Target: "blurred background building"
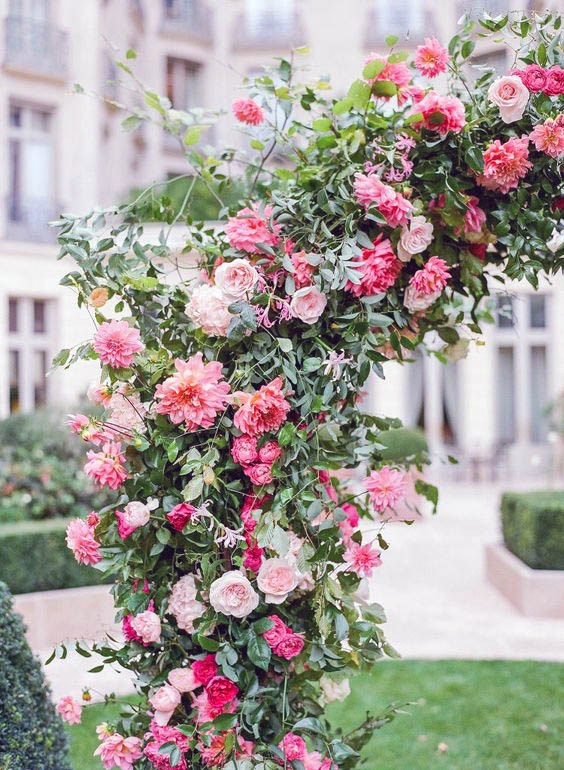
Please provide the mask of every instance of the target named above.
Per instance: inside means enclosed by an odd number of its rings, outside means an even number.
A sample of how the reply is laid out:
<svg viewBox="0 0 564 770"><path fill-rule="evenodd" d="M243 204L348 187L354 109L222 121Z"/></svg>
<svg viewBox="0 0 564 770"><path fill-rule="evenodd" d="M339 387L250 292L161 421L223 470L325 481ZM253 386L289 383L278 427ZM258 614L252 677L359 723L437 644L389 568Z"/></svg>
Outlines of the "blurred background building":
<svg viewBox="0 0 564 770"><path fill-rule="evenodd" d="M357 76L367 53L385 49L384 36L397 33L404 47L414 47L429 34L445 41L454 33L458 16L467 11L499 13L535 5L524 0L348 0L80 0L1 0L0 158L0 417L54 403L71 406L85 391L94 372L86 366L76 367L72 376L46 375L54 352L92 337L91 319L76 310L72 292L57 285L67 266L57 261L54 236L45 223L61 211L76 212L126 199L131 190L186 172L182 154L157 126L144 125L127 134L121 129L122 111L92 95L71 96L74 83L109 100L131 104L135 97L120 84L115 61L131 48L137 51L136 71L140 79L171 99L174 108L225 108L233 99L242 76L254 73L273 56L285 55L292 46L308 45L312 70L330 74L337 95ZM457 473L487 480L518 466L526 472L553 472L558 438L547 409L564 387L564 282L545 283L536 296L523 285L498 300L502 311L486 333L484 346L473 346L467 359L444 367L435 358L422 358L407 366L389 365L387 383L373 387L373 407L425 429L433 449L461 457ZM503 71L511 64L511 50L491 50L482 40L477 46L474 59ZM207 140L220 143L232 136L232 119L222 118ZM555 11L563 7L564 0L552 0Z"/></svg>

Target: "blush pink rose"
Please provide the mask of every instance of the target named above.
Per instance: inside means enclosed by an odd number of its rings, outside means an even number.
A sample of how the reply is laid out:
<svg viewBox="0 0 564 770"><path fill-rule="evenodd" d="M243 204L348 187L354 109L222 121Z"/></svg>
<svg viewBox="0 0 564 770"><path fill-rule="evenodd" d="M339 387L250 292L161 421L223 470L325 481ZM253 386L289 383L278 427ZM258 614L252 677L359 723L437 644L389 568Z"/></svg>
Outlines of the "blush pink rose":
<svg viewBox="0 0 564 770"><path fill-rule="evenodd" d="M244 299L248 297L252 291L259 277L256 268L246 259L238 258L230 262L224 262L217 267L215 271L215 284L221 291L224 296L231 302Z"/></svg>
<svg viewBox="0 0 564 770"><path fill-rule="evenodd" d="M188 574L183 576L173 585L169 599L168 608L167 612L175 617L178 627L189 633L194 633L194 621L202 616L205 610L204 606L197 598L197 590L196 581L194 575Z"/></svg>
<svg viewBox="0 0 564 770"><path fill-rule="evenodd" d="M69 695L61 698L56 705L56 711L59 713L63 720L69 724L78 724L81 722L82 706Z"/></svg>
<svg viewBox="0 0 564 770"><path fill-rule="evenodd" d="M180 693L190 692L196 689L199 685L191 668L175 668L169 672L168 678L168 682Z"/></svg>
<svg viewBox="0 0 564 770"><path fill-rule="evenodd" d="M501 117L504 123L508 124L521 119L529 99L529 91L521 79L515 75L506 75L495 80L490 86L488 93L489 100L499 108Z"/></svg>
<svg viewBox="0 0 564 770"><path fill-rule="evenodd" d="M130 623L132 628L145 645L158 642L161 635L161 622L159 616L150 609L131 618Z"/></svg>
<svg viewBox="0 0 564 770"><path fill-rule="evenodd" d="M398 258L405 263L410 260L412 255L421 253L431 244L433 237L433 225L426 220L424 216L416 216L411 218L408 224L403 226L398 244L397 251Z"/></svg>
<svg viewBox="0 0 564 770"><path fill-rule="evenodd" d="M135 531L149 522L151 510L156 507L151 500L146 503L138 501L131 501L125 506L123 511L115 511L118 522L118 533L123 540Z"/></svg>
<svg viewBox="0 0 564 770"><path fill-rule="evenodd" d="M244 467L243 470L246 475L254 486L262 486L271 483L272 479L272 474L271 465L263 463L258 463L253 465Z"/></svg>
<svg viewBox="0 0 564 770"><path fill-rule="evenodd" d="M245 617L255 610L259 602L259 597L249 581L240 570L233 570L226 573L211 583L209 597L210 604L218 613L239 618Z"/></svg>
<svg viewBox="0 0 564 770"><path fill-rule="evenodd" d="M149 701L155 710L155 714L154 719L158 725L166 725L169 721L174 711L180 704L181 700L181 696L178 690L169 684L165 684L158 689L149 699Z"/></svg>
<svg viewBox="0 0 564 770"><path fill-rule="evenodd" d="M265 600L267 603L280 604L284 602L291 591L293 591L297 585L298 579L294 565L285 559L277 558L272 558L264 561L257 576L257 584L259 588L265 595Z"/></svg>
<svg viewBox="0 0 564 770"><path fill-rule="evenodd" d="M143 756L142 745L141 739L135 736L124 737L119 733L106 734L103 740L94 753L94 755L99 757L105 770L111 770L114 768L119 768L119 770L133 770L136 761Z"/></svg>
<svg viewBox="0 0 564 770"><path fill-rule="evenodd" d="M404 295L404 307L411 313L415 313L423 311L427 309L438 299L442 292L438 290L431 294L419 292L413 285L409 285L406 289Z"/></svg>
<svg viewBox="0 0 564 770"><path fill-rule="evenodd" d="M233 440L231 448L231 454L235 462L243 466L249 465L255 462L260 458L257 449L257 441L256 437L245 435L243 435Z"/></svg>
<svg viewBox="0 0 564 770"><path fill-rule="evenodd" d="M186 314L195 325L200 328L209 336L226 336L230 322L234 316L228 310L230 300L224 295L219 287L202 284L194 289L186 306L185 310Z"/></svg>
<svg viewBox="0 0 564 770"><path fill-rule="evenodd" d="M306 286L296 291L293 295L290 304L290 308L292 315L296 318L309 325L313 324L318 321L324 310L327 304L327 299L325 295L314 286Z"/></svg>

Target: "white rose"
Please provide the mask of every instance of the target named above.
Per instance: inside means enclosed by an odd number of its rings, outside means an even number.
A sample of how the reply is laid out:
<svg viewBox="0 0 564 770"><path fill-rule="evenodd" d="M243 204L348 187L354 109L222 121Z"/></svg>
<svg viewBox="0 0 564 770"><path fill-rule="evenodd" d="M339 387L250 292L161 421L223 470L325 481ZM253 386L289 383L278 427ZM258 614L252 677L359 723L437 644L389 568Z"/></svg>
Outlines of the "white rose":
<svg viewBox="0 0 564 770"><path fill-rule="evenodd" d="M186 307L186 313L196 326L200 327L207 334L211 336L226 336L229 324L233 316L228 310L230 302L223 294L219 287L203 284L195 288Z"/></svg>
<svg viewBox="0 0 564 770"><path fill-rule="evenodd" d="M249 581L241 571L234 570L226 573L211 583L209 594L209 600L212 607L219 613L239 618L247 617L259 604L259 597Z"/></svg>
<svg viewBox="0 0 564 770"><path fill-rule="evenodd" d="M216 286L220 289L223 295L231 302L247 298L253 289L259 277L258 273L254 266L246 259L238 258L230 262L225 262L221 264L216 268L214 277Z"/></svg>
<svg viewBox="0 0 564 770"><path fill-rule="evenodd" d="M351 693L350 683L348 679L344 679L340 682L334 680L324 674L319 681L322 692L323 705L336 701L344 701Z"/></svg>
<svg viewBox="0 0 564 770"><path fill-rule="evenodd" d="M409 312L413 313L425 310L433 304L438 299L442 292L439 290L431 294L423 294L417 291L413 286L409 285L405 291L404 298L404 305Z"/></svg>
<svg viewBox="0 0 564 770"><path fill-rule="evenodd" d="M431 243L433 236L433 225L426 220L424 216L415 216L410 220L409 224L403 226L397 248L397 255L400 260L406 262L410 260L413 255L423 252Z"/></svg>

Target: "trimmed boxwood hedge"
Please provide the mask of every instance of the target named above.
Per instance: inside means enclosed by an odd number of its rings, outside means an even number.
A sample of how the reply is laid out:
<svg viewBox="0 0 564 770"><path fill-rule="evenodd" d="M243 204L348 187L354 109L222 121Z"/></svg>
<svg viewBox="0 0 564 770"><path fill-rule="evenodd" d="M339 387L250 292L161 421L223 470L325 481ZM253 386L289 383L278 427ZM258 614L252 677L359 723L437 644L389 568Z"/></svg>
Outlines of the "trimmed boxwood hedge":
<svg viewBox="0 0 564 770"><path fill-rule="evenodd" d="M557 491L539 491L527 493L504 493L501 502L501 512L504 543L509 550L533 569L564 570L564 490Z"/></svg>
<svg viewBox="0 0 564 770"><path fill-rule="evenodd" d="M100 584L104 582L100 572L91 567L78 564L65 542L65 532L68 521L63 519L54 519L48 521L22 522L0 526L0 581L5 582L12 593L16 594Z"/></svg>

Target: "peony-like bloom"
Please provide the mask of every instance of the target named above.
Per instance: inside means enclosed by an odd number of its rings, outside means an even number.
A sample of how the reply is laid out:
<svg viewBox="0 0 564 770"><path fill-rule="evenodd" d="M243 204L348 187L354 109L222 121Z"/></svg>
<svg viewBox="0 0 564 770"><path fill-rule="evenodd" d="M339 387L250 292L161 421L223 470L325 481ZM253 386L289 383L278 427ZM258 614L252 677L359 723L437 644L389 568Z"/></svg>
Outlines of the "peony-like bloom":
<svg viewBox="0 0 564 770"><path fill-rule="evenodd" d="M315 267L308 262L306 251L295 252L291 257L291 261L294 268L292 275L296 289L299 289L312 284L312 277L315 271Z"/></svg>
<svg viewBox="0 0 564 770"><path fill-rule="evenodd" d="M155 710L154 719L158 725L167 725L174 711L180 704L181 700L181 696L178 690L174 687L168 684L163 684L148 700Z"/></svg>
<svg viewBox="0 0 564 770"><path fill-rule="evenodd" d="M198 741L197 748L201 760L207 767L214 768L222 767L227 761L226 740L228 735L233 735L233 730L220 733L212 734L207 738L205 745L202 741Z"/></svg>
<svg viewBox="0 0 564 770"><path fill-rule="evenodd" d="M436 38L433 37L424 39L424 44L417 47L414 59L414 64L421 74L429 78L433 78L447 70L447 66L450 59L447 49L443 47Z"/></svg>
<svg viewBox="0 0 564 770"><path fill-rule="evenodd" d="M272 470L271 465L264 463L257 463L252 465L243 467L243 471L254 486L263 486L272 483Z"/></svg>
<svg viewBox="0 0 564 770"><path fill-rule="evenodd" d="M265 632L263 636L270 648L274 651L283 638L291 632L291 630L278 615L271 615L267 617L273 624L272 628Z"/></svg>
<svg viewBox="0 0 564 770"><path fill-rule="evenodd" d="M184 422L188 431L194 431L200 428L209 428L214 424L217 414L225 408L230 387L223 379L221 363L215 361L204 364L202 353L198 352L186 361L179 359L175 360L176 373L157 386L154 397L159 401L154 410L160 414L167 414L174 425Z"/></svg>
<svg viewBox="0 0 564 770"><path fill-rule="evenodd" d="M406 289L404 295L404 307L411 313L416 313L421 312L427 309L438 299L442 292L441 291L437 291L432 294L429 294L418 292L413 285L409 285Z"/></svg>
<svg viewBox="0 0 564 770"><path fill-rule="evenodd" d="M94 338L93 347L103 363L113 368L121 368L130 366L136 353L142 351L144 347L140 340L140 333L138 329L133 328L125 321L112 320L101 324Z"/></svg>
<svg viewBox="0 0 564 770"><path fill-rule="evenodd" d="M238 258L230 262L224 262L216 268L214 278L216 287L218 287L224 296L231 302L246 299L250 296L257 282L259 275L255 267L246 259Z"/></svg>
<svg viewBox="0 0 564 770"><path fill-rule="evenodd" d="M233 439L231 450L231 454L235 462L243 466L249 465L257 461L259 458L257 447L257 441L256 437L245 435Z"/></svg>
<svg viewBox="0 0 564 770"><path fill-rule="evenodd" d="M306 286L296 291L292 296L290 304L290 309L293 317L297 318L306 324L311 325L317 322L325 309L327 302L326 295L314 286Z"/></svg>
<svg viewBox="0 0 564 770"><path fill-rule="evenodd" d="M230 679L224 676L218 675L210 680L205 689L209 704L213 707L223 707L232 701L236 697L239 692L239 687Z"/></svg>
<svg viewBox="0 0 564 770"><path fill-rule="evenodd" d="M262 386L252 394L239 391L234 394L234 400L240 405L234 416L234 424L241 432L251 436L258 436L268 432L278 430L286 419L286 415L290 408L290 404L285 400L282 388L282 377L277 377L271 382Z"/></svg>
<svg viewBox="0 0 564 770"><path fill-rule="evenodd" d="M225 233L230 244L234 248L253 254L261 254L261 246L275 247L278 243L281 226L277 224L271 224L273 206L267 205L262 209L256 204L251 208L246 207L239 211L235 217L230 217L225 227Z"/></svg>
<svg viewBox="0 0 564 770"><path fill-rule="evenodd" d="M197 589L194 575L188 574L180 578L173 586L169 599L167 613L174 616L179 628L189 633L194 633L194 621L203 615L205 609L204 605L196 599L197 593Z"/></svg>
<svg viewBox="0 0 564 770"><path fill-rule="evenodd" d="M204 691L193 699L193 706L197 711L196 724L202 724L213 720L221 714L230 714L235 712L238 706L238 701L234 699L224 706L211 706L206 692Z"/></svg>
<svg viewBox="0 0 564 770"><path fill-rule="evenodd" d="M351 693L350 683L348 679L337 681L328 676L323 675L319 681L323 696L324 705L336 701L344 701Z"/></svg>
<svg viewBox="0 0 564 770"><path fill-rule="evenodd" d="M395 84L398 91L398 101L402 104L409 92L409 88L412 78L412 74L408 66L405 62L389 62L387 58L379 54L371 53L365 58L365 64L375 61L379 61L384 65L382 71L366 82L373 83L379 81L390 81ZM388 100L393 97L387 96L382 97L376 97Z"/></svg>
<svg viewBox="0 0 564 770"><path fill-rule="evenodd" d="M536 125L529 135L529 139L533 142L537 150L545 153L554 159L564 155L564 114L561 114L555 119L548 118L544 123Z"/></svg>
<svg viewBox="0 0 564 770"><path fill-rule="evenodd" d="M74 700L71 695L61 697L56 706L56 711L59 713L63 720L69 724L78 724L81 722L82 710L81 704Z"/></svg>
<svg viewBox="0 0 564 770"><path fill-rule="evenodd" d="M488 92L488 98L495 105L499 107L501 117L504 123L508 124L521 119L529 99L529 92L527 88L519 77L515 75L506 75L495 80L490 86Z"/></svg>
<svg viewBox="0 0 564 770"><path fill-rule="evenodd" d="M263 560L264 550L256 544L254 545L247 545L243 555L243 566L247 569L257 573L261 566Z"/></svg>
<svg viewBox="0 0 564 770"><path fill-rule="evenodd" d="M145 504L139 501L131 501L125 506L123 511L116 511L115 513L118 520L118 533L121 538L125 539L140 527L144 526L149 522L151 511L158 507L158 501L149 498Z"/></svg>
<svg viewBox="0 0 564 770"><path fill-rule="evenodd" d="M447 284L450 274L447 263L442 259L436 256L432 256L426 263L423 268L417 271L410 280L410 283L418 293L422 294L431 295L438 291L442 291Z"/></svg>
<svg viewBox="0 0 564 770"><path fill-rule="evenodd" d="M553 65L546 73L546 82L544 90L544 93L549 96L555 96L564 95L564 69L557 65Z"/></svg>
<svg viewBox="0 0 564 770"><path fill-rule="evenodd" d="M94 565L101 561L102 557L100 550L100 545L95 538L94 529L88 522L79 518L70 521L66 530L66 543L68 548L72 550L75 558L78 563L89 565Z"/></svg>
<svg viewBox="0 0 564 770"><path fill-rule="evenodd" d="M397 248L398 258L403 262L407 262L411 260L412 255L421 253L431 244L433 237L433 225L423 216L416 216L411 218L408 224L403 225Z"/></svg>
<svg viewBox="0 0 564 770"><path fill-rule="evenodd" d="M259 450L259 458L261 463L265 463L271 465L279 459L282 454L282 449L276 441L270 440L265 443Z"/></svg>
<svg viewBox="0 0 564 770"><path fill-rule="evenodd" d="M159 726L154 719L150 726L150 732L144 736L148 741L145 746L143 754L149 759L156 770L187 770L187 766L184 754L190 749L190 741L185 735L175 728L171 726ZM170 758L168 754L160 753L159 749L164 744L169 744L174 743L181 753L181 760L173 767L170 763Z"/></svg>
<svg viewBox="0 0 564 770"><path fill-rule="evenodd" d="M94 755L99 757L105 770L111 770L114 768L119 768L119 770L133 770L135 762L143 756L141 748L141 739L134 736L125 737L118 733L112 733L105 738L95 751Z"/></svg>
<svg viewBox="0 0 564 770"><path fill-rule="evenodd" d="M173 507L165 516L175 531L181 532L189 521L197 509L194 506L186 502L182 502Z"/></svg>
<svg viewBox="0 0 564 770"><path fill-rule="evenodd" d="M422 126L443 136L449 132L458 133L462 130L466 123L464 105L457 97L440 95L431 90L426 96L412 107L410 114L422 114L423 120L413 124L418 128Z"/></svg>
<svg viewBox="0 0 564 770"><path fill-rule="evenodd" d="M362 256L354 258L354 267L361 275L360 283L347 282L345 289L357 297L374 295L386 291L393 286L401 271L402 265L394 253L389 239L384 239L381 233L374 241L374 246L370 249L362 249Z"/></svg>
<svg viewBox="0 0 564 770"><path fill-rule="evenodd" d="M526 87L530 92L538 93L544 90L547 82L547 73L545 69L536 64L528 64L524 70L514 70L511 74L517 75L522 81Z"/></svg>
<svg viewBox="0 0 564 770"><path fill-rule="evenodd" d="M195 660L192 665L192 670L196 683L199 685L207 686L211 680L215 677L219 669L213 654L208 654L202 659Z"/></svg>
<svg viewBox="0 0 564 770"><path fill-rule="evenodd" d="M470 197L467 203L467 210L464 217L464 230L465 234L477 232L481 232L483 227L486 222L486 214L484 210L478 206L480 200L476 197Z"/></svg>
<svg viewBox="0 0 564 770"><path fill-rule="evenodd" d="M194 289L186 306L185 311L189 319L207 335L221 337L226 336L230 322L234 316L229 312L228 307L231 302L222 292L219 287L206 284L201 284Z"/></svg>
<svg viewBox="0 0 564 770"><path fill-rule="evenodd" d="M406 497L406 490L405 475L400 471L387 466L383 466L381 469L373 471L364 481L365 488L369 493L372 504L377 512L382 512L393 507Z"/></svg>
<svg viewBox="0 0 564 770"><path fill-rule="evenodd" d="M374 174L368 175L358 172L355 174L354 191L358 203L366 208L374 205L384 217L388 225L395 227L407 223L409 215L413 209L412 204L392 187L382 182L378 176Z"/></svg>
<svg viewBox="0 0 564 770"><path fill-rule="evenodd" d="M84 467L85 474L91 478L100 486L107 486L113 490L118 489L128 477L125 467L125 457L121 451L121 443L108 442L102 446L102 451L97 453L92 451L87 452L87 462Z"/></svg>
<svg viewBox="0 0 564 770"><path fill-rule="evenodd" d="M361 577L372 577L373 568L381 565L380 552L379 550L368 545L361 545L351 540L345 552L344 558L354 572Z"/></svg>
<svg viewBox="0 0 564 770"><path fill-rule="evenodd" d="M288 559L272 558L264 561L257 576L257 583L258 587L265 595L265 600L267 603L280 604L284 602L289 594L296 588L298 582L298 578L295 567Z"/></svg>
<svg viewBox="0 0 564 770"><path fill-rule="evenodd" d="M209 602L216 612L239 618L245 617L255 610L259 603L259 597L249 581L240 570L231 570L212 582L209 593Z"/></svg>
<svg viewBox="0 0 564 770"><path fill-rule="evenodd" d="M304 639L301 634L293 633L288 633L279 642L274 649L275 654L287 660L290 660L297 656L302 652L304 645Z"/></svg>
<svg viewBox="0 0 564 770"><path fill-rule="evenodd" d="M303 761L306 755L307 747L304 739L294 733L290 732L285 735L278 745L278 747L283 751L288 762L292 762L296 760Z"/></svg>
<svg viewBox="0 0 564 770"><path fill-rule="evenodd" d="M257 102L250 98L242 98L233 101L232 106L233 113L236 119L240 122L248 125L257 126L264 122L264 112Z"/></svg>
<svg viewBox="0 0 564 770"><path fill-rule="evenodd" d="M183 668L181 667L170 670L168 677L168 682L180 693L192 692L194 690L199 686L193 671L191 668Z"/></svg>
<svg viewBox="0 0 564 770"><path fill-rule="evenodd" d="M146 610L130 619L130 623L133 630L145 646L150 644L159 642L161 634L161 623L160 618L156 613L151 610Z"/></svg>
<svg viewBox="0 0 564 770"><path fill-rule="evenodd" d="M477 176L477 182L487 189L496 190L506 193L511 189L517 188L520 181L532 166L528 158L528 137L513 137L503 143L496 139L483 153L484 167L483 173Z"/></svg>

